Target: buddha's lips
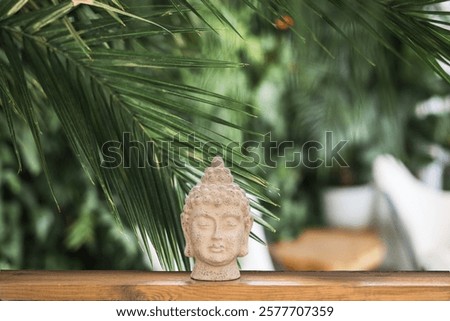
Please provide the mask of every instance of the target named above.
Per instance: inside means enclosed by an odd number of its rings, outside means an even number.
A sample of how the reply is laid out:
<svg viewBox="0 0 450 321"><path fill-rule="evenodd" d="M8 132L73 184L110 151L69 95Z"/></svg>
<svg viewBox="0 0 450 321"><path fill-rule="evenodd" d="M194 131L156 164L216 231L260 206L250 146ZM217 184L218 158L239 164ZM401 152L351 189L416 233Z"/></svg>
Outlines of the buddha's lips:
<svg viewBox="0 0 450 321"><path fill-rule="evenodd" d="M225 249L223 245L219 244L214 244L209 247L209 248L212 252L219 253L223 251L225 250L223 249Z"/></svg>

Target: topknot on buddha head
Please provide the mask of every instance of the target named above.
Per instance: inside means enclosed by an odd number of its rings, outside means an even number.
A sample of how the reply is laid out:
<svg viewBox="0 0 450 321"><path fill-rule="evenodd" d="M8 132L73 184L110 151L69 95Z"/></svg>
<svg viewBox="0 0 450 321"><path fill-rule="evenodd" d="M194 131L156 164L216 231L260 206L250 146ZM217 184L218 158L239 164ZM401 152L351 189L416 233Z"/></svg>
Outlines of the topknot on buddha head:
<svg viewBox="0 0 450 321"><path fill-rule="evenodd" d="M221 157L217 156L213 158L211 163L211 167L208 167L205 171L204 175L201 180L201 184L213 185L233 184L233 178L229 169L224 166L224 163Z"/></svg>
<svg viewBox="0 0 450 321"><path fill-rule="evenodd" d="M251 219L249 201L244 190L240 188L237 184L233 182L233 177L229 169L225 167L222 158L217 156L212 159L211 167L206 168L205 172L201 180L190 192L186 198L184 208L183 207L184 220L188 220L189 215L194 207L203 204L213 205L217 206L224 205L233 205L240 208L244 217Z"/></svg>

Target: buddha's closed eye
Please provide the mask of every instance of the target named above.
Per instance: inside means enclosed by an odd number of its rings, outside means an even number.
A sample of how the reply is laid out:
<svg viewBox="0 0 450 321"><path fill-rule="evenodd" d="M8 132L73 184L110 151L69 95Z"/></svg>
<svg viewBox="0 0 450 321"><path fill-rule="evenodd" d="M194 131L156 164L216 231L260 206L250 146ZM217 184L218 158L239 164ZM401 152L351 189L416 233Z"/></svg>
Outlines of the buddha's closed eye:
<svg viewBox="0 0 450 321"><path fill-rule="evenodd" d="M225 222L226 226L230 227L234 227L238 225L238 219L234 217L227 217Z"/></svg>
<svg viewBox="0 0 450 321"><path fill-rule="evenodd" d="M196 220L196 225L201 228L207 228L211 226L212 226L213 223L211 219L205 217L201 217Z"/></svg>

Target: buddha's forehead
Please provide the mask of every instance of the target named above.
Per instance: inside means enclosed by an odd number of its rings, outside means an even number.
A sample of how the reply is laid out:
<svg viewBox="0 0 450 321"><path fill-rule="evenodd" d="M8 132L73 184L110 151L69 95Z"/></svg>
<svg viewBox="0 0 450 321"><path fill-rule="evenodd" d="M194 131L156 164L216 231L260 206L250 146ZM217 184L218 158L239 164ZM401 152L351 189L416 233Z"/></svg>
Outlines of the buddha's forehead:
<svg viewBox="0 0 450 321"><path fill-rule="evenodd" d="M242 217L244 214L242 208L237 205L218 205L200 204L193 207L192 212L191 212L193 216L233 216Z"/></svg>

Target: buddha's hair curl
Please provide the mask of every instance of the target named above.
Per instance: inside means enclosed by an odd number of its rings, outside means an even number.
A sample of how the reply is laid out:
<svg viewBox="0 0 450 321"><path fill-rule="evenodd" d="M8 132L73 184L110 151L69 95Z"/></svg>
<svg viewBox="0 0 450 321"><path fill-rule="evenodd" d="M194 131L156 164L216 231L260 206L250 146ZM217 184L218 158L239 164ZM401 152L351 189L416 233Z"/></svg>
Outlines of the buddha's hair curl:
<svg viewBox="0 0 450 321"><path fill-rule="evenodd" d="M224 205L234 205L240 209L246 225L251 223L251 217L249 201L244 190L239 187L236 183L233 183L233 178L229 169L224 167L223 160L219 157L215 157L212 162L211 166L206 169L200 183L195 186L190 192L186 198L183 210L182 217L183 224L188 224L190 216L194 208L199 205L213 205L217 206Z"/></svg>

